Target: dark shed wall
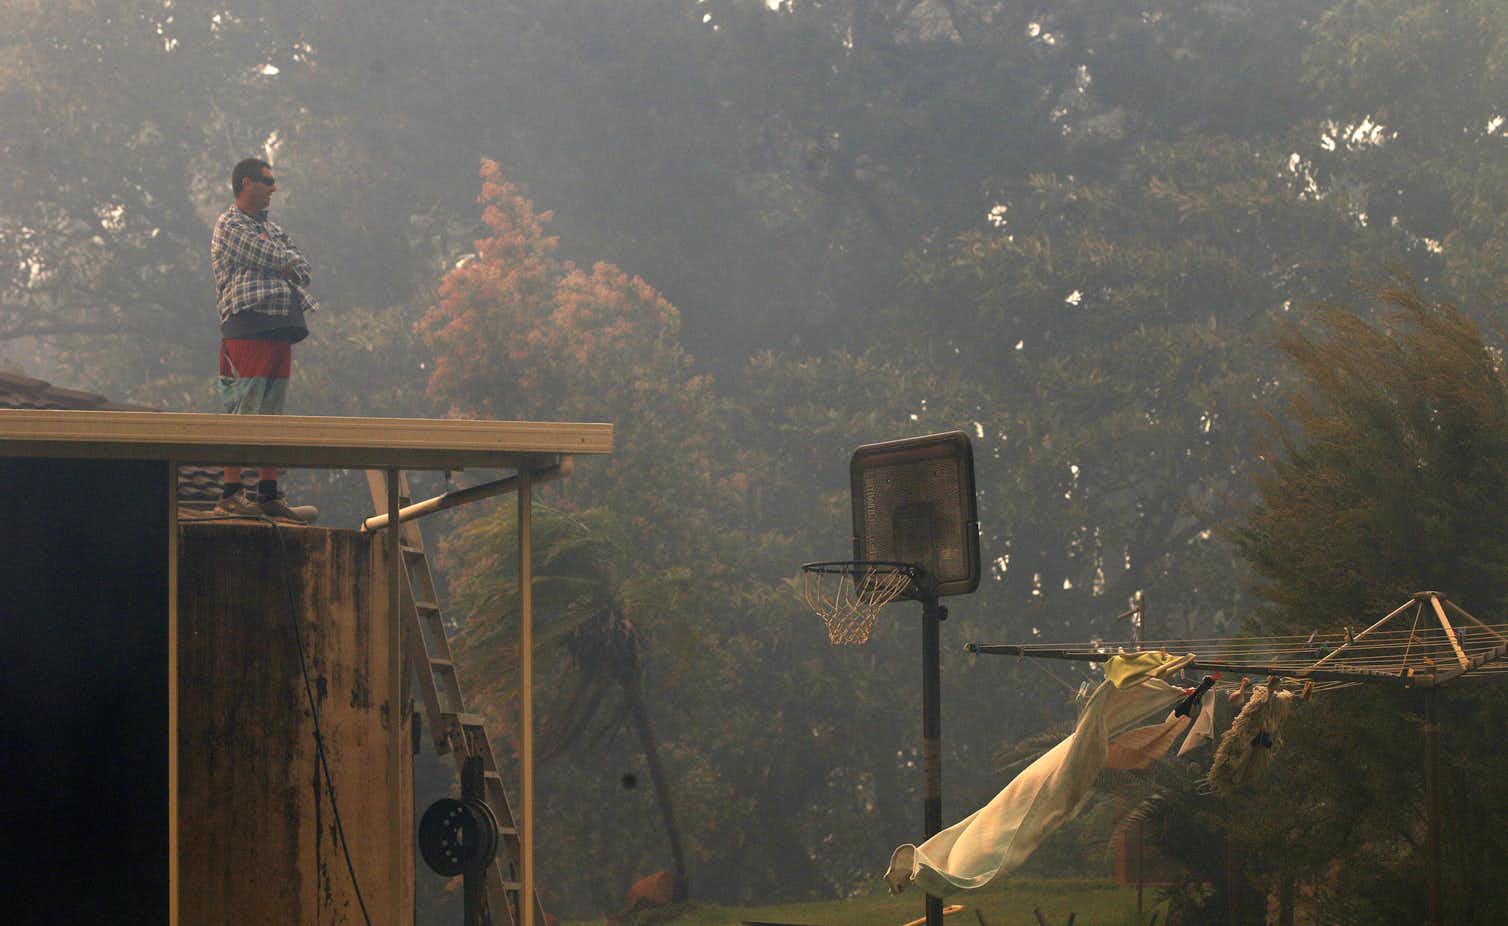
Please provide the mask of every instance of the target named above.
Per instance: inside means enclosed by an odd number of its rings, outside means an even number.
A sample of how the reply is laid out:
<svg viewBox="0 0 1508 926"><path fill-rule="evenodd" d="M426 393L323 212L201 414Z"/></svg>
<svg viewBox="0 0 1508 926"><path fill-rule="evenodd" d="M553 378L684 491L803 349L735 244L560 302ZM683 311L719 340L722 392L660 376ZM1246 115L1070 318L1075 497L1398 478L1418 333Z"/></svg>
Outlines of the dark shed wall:
<svg viewBox="0 0 1508 926"><path fill-rule="evenodd" d="M0 458L0 697L0 920L7 923L166 922L168 914L167 658L168 568L168 469L164 462Z"/></svg>
<svg viewBox="0 0 1508 926"><path fill-rule="evenodd" d="M361 923L360 911L336 834L334 816L319 769L314 731L300 664L300 639L320 716L320 725L362 899L373 923L406 923L413 919L412 718L403 675L390 672L395 623L389 621L385 548L372 535L310 527L283 527L239 522L185 522L180 536L180 896L184 924L279 923L324 926Z"/></svg>

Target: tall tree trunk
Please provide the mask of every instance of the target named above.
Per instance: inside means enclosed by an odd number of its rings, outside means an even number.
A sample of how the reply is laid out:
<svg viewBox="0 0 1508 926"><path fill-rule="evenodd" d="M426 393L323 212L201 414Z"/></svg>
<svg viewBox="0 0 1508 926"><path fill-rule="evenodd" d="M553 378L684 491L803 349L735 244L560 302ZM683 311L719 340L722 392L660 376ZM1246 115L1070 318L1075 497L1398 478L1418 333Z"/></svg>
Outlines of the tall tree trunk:
<svg viewBox="0 0 1508 926"><path fill-rule="evenodd" d="M664 823L672 857L675 880L673 901L684 901L689 895L689 882L681 840L673 809L670 787L658 753L658 744L653 732L638 680L630 679L622 683L634 726L647 762L657 805Z"/></svg>

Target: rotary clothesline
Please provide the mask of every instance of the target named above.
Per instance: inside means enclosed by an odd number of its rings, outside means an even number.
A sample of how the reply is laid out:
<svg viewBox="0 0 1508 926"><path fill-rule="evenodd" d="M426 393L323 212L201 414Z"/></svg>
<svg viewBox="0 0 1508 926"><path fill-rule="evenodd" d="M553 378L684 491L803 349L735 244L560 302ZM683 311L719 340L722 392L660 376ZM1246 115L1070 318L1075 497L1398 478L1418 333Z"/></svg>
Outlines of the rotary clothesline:
<svg viewBox="0 0 1508 926"><path fill-rule="evenodd" d="M1351 681L1393 682L1407 686L1441 684L1459 677L1498 675L1508 671L1508 623L1486 624L1435 593L1421 593L1366 629L1250 637L1192 637L1147 641L1109 641L1097 639L1081 644L1046 643L968 644L969 652L1082 662L1103 662L1115 653L1136 650L1188 651L1202 654L1189 668L1213 671L1342 682ZM1383 629L1412 608L1412 624L1406 628ZM1466 621L1453 626L1446 614L1447 607ZM1430 624L1420 626L1427 612Z"/></svg>
<svg viewBox="0 0 1508 926"><path fill-rule="evenodd" d="M1167 673L1190 669L1266 677L1223 738L1207 783L1218 791L1241 785L1246 774L1259 774L1277 744L1276 730L1296 696L1280 688L1285 681L1317 690L1335 690L1367 683L1387 683L1423 691L1428 924L1440 924L1440 860L1438 776L1438 688L1460 678L1500 676L1508 670L1508 624L1482 622L1436 592L1420 592L1365 629L1237 638L1204 638L1088 643L966 644L967 652L1106 664L1107 679L1127 660L1161 662ZM913 883L937 895L983 888L1019 864L1049 830L1075 813L1104 759L1117 728L1102 716L1110 705L1120 704L1108 680L1089 698L1074 734L1034 762L983 809L919 845L897 848L885 877L897 891ZM1140 696L1158 702L1139 705L1143 717L1172 702L1169 686L1154 677ZM1409 627L1383 628L1402 617Z"/></svg>
<svg viewBox="0 0 1508 926"><path fill-rule="evenodd" d="M1124 649L1160 648L1171 651L1195 651L1209 655L1212 648L1221 659L1250 658L1276 659L1281 656L1318 657L1315 667L1338 657L1342 651L1349 651L1344 663L1381 664L1401 650L1406 661L1416 646L1426 656L1431 648L1443 654L1447 648L1459 661L1466 662L1465 649L1508 644L1508 623L1486 624L1438 593L1427 591L1416 594L1382 618L1359 632L1350 626L1341 631L1312 631L1308 634L1274 635L1243 637L1200 637L1170 638L1153 642L1092 640L1082 648L1101 653ZM1025 650L1063 649L1065 644L1027 643L1015 644ZM1411 610L1412 623L1406 628L1383 629ZM1446 612L1455 613L1458 623L1453 624Z"/></svg>
<svg viewBox="0 0 1508 926"><path fill-rule="evenodd" d="M1223 651L1241 651L1246 650L1277 653L1306 654L1318 651L1322 653L1348 642L1344 634L1331 634L1309 636L1302 635L1292 638L1264 636L1256 637L1176 638L1142 641L1141 648L1153 648L1202 651L1215 647ZM1351 645L1361 648L1399 650L1407 648L1410 642L1429 635L1439 635L1441 645L1448 645L1442 631L1427 629L1416 631L1378 631ZM1475 639L1498 639L1498 631L1508 631L1508 625L1487 625L1489 629L1463 628L1457 631L1457 637ZM1081 644L1085 648L1104 651L1133 647L1133 641L1096 638ZM1048 643L1018 643L1024 649L1062 649L1066 645L1060 642Z"/></svg>
<svg viewBox="0 0 1508 926"><path fill-rule="evenodd" d="M1112 654L1104 663L1104 680L1084 702L1073 732L1018 773L987 805L921 843L901 845L893 854L884 878L896 892L915 885L936 897L985 889L1020 866L1050 834L1078 813L1090 796L1093 784L1102 769L1142 769L1164 759L1178 739L1184 739L1179 756L1215 739L1219 741L1205 785L1214 792L1225 794L1260 777L1281 742L1281 725L1294 704L1309 695L1277 690L1273 682L1250 687L1243 706L1223 734L1216 735L1215 705L1228 699L1207 694L1214 681L1208 677L1196 688L1188 689L1168 681L1193 661L1193 654L1174 655L1159 651Z"/></svg>

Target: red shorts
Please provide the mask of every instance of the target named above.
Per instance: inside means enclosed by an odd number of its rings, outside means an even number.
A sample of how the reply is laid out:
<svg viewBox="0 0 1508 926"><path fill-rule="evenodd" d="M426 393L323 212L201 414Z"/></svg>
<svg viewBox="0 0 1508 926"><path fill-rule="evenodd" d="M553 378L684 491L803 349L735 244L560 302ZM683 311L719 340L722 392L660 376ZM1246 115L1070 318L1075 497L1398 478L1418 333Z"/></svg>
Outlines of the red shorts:
<svg viewBox="0 0 1508 926"><path fill-rule="evenodd" d="M265 339L224 339L221 343L219 366L220 376L239 378L264 377L274 379L286 379L290 376L292 343L288 341Z"/></svg>

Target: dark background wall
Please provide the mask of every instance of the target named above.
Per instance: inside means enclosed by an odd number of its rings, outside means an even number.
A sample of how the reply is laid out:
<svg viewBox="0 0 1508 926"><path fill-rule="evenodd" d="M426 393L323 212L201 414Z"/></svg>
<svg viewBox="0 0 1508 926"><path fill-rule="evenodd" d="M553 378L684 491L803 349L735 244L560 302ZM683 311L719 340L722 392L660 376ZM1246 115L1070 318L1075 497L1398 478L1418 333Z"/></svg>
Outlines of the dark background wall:
<svg viewBox="0 0 1508 926"><path fill-rule="evenodd" d="M167 475L166 463L0 458L0 491L7 504L0 535L0 846L0 879L6 899L3 917L7 923L166 922L168 912Z"/></svg>

